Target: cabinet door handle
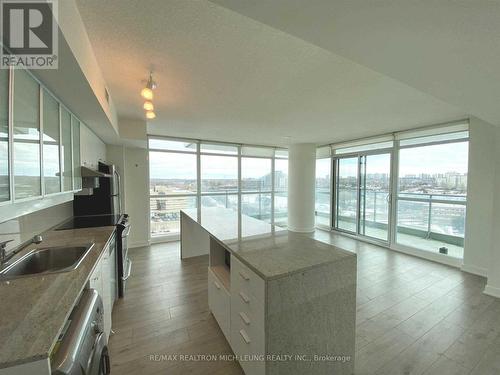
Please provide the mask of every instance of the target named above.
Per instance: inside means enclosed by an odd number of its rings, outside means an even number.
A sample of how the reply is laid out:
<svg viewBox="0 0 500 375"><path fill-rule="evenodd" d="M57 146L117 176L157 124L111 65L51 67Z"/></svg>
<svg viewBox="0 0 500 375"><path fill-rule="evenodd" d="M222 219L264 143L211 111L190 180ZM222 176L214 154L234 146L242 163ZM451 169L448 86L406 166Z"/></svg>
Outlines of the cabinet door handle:
<svg viewBox="0 0 500 375"><path fill-rule="evenodd" d="M250 338L244 330L243 329L239 331L240 334L243 338L247 345L248 344L251 342Z"/></svg>
<svg viewBox="0 0 500 375"><path fill-rule="evenodd" d="M249 281L250 279L245 273L240 271L239 274L244 280Z"/></svg>
<svg viewBox="0 0 500 375"><path fill-rule="evenodd" d="M240 312L239 315L246 325L250 325L251 322L247 315L243 312Z"/></svg>
<svg viewBox="0 0 500 375"><path fill-rule="evenodd" d="M245 303L249 303L250 301L249 297L243 292L240 292L239 294L241 298Z"/></svg>
<svg viewBox="0 0 500 375"><path fill-rule="evenodd" d="M214 280L214 284L218 290L219 289L221 288L219 284L215 281Z"/></svg>

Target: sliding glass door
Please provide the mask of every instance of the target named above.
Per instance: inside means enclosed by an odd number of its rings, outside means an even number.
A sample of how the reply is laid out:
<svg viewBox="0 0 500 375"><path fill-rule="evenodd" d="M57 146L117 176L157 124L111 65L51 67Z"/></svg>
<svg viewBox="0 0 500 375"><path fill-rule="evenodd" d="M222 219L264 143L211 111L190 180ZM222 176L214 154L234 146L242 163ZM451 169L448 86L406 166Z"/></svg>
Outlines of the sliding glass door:
<svg viewBox="0 0 500 375"><path fill-rule="evenodd" d="M359 171L359 167L358 156L354 157L340 158L336 160L336 178L335 195L336 199L335 216L335 227L338 229L353 233L357 233L358 215L359 209L358 205Z"/></svg>
<svg viewBox="0 0 500 375"><path fill-rule="evenodd" d="M335 186L335 213L334 228L340 230L369 237L378 240L389 242L389 235L391 172L391 152L362 154L354 156L335 158L336 181Z"/></svg>
<svg viewBox="0 0 500 375"><path fill-rule="evenodd" d="M331 195L332 229L346 233L403 251L422 250L449 256L459 259L463 258L467 199L469 131L467 121L462 121L436 127L428 127L367 140L356 140L317 148L316 181L317 189L323 175L321 166L331 158L333 177ZM316 191L316 223L322 225L318 218L320 212L318 202L321 197L329 197L325 191ZM329 205L322 204L325 214L329 209Z"/></svg>
<svg viewBox="0 0 500 375"><path fill-rule="evenodd" d="M383 241L389 241L390 197L390 189L391 153L384 153L382 154L364 155L360 157L360 195L359 234Z"/></svg>

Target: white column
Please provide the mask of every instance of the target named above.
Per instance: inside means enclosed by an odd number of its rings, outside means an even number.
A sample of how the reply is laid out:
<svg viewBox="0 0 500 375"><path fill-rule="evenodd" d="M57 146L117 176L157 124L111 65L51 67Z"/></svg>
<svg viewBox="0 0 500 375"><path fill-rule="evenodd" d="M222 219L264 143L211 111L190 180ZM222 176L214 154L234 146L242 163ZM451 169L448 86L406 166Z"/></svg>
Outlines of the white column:
<svg viewBox="0 0 500 375"><path fill-rule="evenodd" d="M316 146L313 144L293 144L289 148L288 185L288 230L296 232L310 232L314 231L315 221L315 174Z"/></svg>

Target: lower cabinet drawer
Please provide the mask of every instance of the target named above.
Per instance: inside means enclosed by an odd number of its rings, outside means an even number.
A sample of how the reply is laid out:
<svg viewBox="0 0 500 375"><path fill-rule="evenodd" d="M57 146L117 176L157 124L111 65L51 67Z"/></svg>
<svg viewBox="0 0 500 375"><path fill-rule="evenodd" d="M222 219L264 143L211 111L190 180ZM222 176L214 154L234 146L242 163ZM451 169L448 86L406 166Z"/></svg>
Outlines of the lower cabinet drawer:
<svg viewBox="0 0 500 375"><path fill-rule="evenodd" d="M239 362L243 369L246 375L261 375L265 374L265 339L263 322L251 321L243 311L231 310L231 345L235 355L239 356Z"/></svg>
<svg viewBox="0 0 500 375"><path fill-rule="evenodd" d="M217 321L228 342L230 341L231 332L230 334L230 295L223 285L209 268L208 273L208 297L209 307Z"/></svg>

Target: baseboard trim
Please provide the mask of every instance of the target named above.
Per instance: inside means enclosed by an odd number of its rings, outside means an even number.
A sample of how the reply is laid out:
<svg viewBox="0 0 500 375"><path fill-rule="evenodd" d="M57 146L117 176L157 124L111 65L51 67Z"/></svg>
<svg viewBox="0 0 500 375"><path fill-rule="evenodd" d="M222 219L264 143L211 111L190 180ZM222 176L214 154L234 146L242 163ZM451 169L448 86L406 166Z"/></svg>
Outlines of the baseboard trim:
<svg viewBox="0 0 500 375"><path fill-rule="evenodd" d="M462 271L472 274L484 277L487 277L487 273L488 273L486 268L481 267L473 265L469 265L463 264L461 268Z"/></svg>
<svg viewBox="0 0 500 375"><path fill-rule="evenodd" d="M312 229L308 228L293 228L289 226L287 227L288 231L299 233L313 233L315 230L314 226Z"/></svg>
<svg viewBox="0 0 500 375"><path fill-rule="evenodd" d="M456 258L438 253L434 253L426 251L397 244L389 247L389 249L409 255L424 259L438 263L453 267L460 269L462 265L462 259Z"/></svg>
<svg viewBox="0 0 500 375"><path fill-rule="evenodd" d="M150 241L144 241L146 242L141 242L133 243L129 244L129 248L134 248L150 246Z"/></svg>
<svg viewBox="0 0 500 375"><path fill-rule="evenodd" d="M152 236L150 240L150 244L154 244L172 242L179 241L180 239L180 234L173 234L175 235L157 236Z"/></svg>
<svg viewBox="0 0 500 375"><path fill-rule="evenodd" d="M500 289L499 287L495 287L487 284L483 292L484 294L498 298L500 298Z"/></svg>

